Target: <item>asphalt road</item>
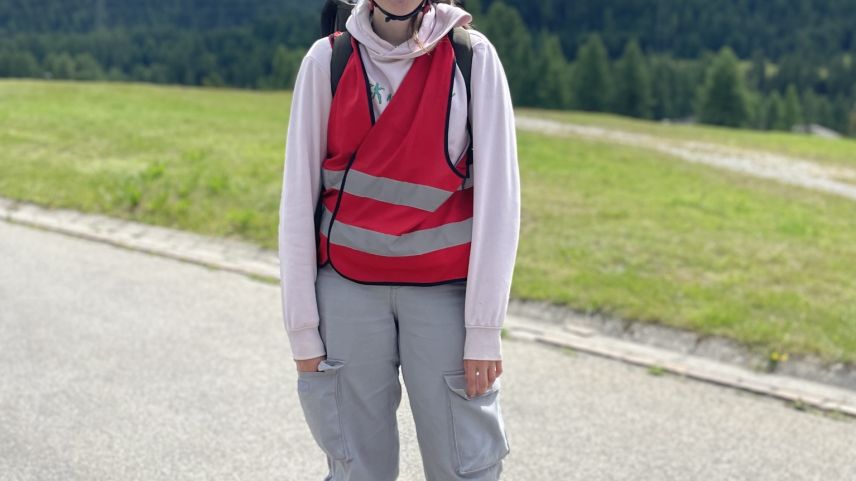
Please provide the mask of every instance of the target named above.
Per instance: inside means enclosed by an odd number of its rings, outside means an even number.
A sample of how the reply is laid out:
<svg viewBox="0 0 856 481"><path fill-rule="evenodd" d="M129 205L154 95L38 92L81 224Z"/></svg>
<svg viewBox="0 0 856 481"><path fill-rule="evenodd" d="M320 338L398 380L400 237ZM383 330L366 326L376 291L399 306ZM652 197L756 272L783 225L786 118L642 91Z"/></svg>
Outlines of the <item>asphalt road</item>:
<svg viewBox="0 0 856 481"><path fill-rule="evenodd" d="M296 375L281 320L278 286L229 273L0 221L0 480L254 480L321 481L326 473L324 457L311 439L296 397ZM669 375L657 377L638 367L519 340L504 340L503 408L511 447L502 480L648 480L856 480L856 421L796 410L776 400ZM399 415L402 440L401 481L424 480L405 390Z"/></svg>

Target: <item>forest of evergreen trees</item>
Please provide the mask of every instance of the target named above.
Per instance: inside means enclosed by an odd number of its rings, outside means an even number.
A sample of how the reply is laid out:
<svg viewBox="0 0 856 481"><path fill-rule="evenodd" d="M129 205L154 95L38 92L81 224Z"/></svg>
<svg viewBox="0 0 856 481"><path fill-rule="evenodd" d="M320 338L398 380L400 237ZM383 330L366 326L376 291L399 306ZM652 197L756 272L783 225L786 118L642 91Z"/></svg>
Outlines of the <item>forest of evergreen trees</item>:
<svg viewBox="0 0 856 481"><path fill-rule="evenodd" d="M849 135L856 135L856 0L575 0L468 0L465 5L476 16L475 27L488 35L503 59L516 105L609 112L648 119L693 119L712 124L787 131L797 124L816 123ZM96 80L122 80L267 89L290 88L304 51L318 35L320 0L0 0L0 76Z"/></svg>

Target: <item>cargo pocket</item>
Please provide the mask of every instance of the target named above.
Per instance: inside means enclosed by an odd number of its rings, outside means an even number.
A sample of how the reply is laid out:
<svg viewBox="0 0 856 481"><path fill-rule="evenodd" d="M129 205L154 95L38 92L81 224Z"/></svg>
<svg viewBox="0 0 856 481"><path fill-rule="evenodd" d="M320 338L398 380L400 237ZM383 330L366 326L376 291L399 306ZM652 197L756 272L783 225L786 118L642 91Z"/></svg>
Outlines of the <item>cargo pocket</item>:
<svg viewBox="0 0 856 481"><path fill-rule="evenodd" d="M318 371L298 371L297 385L299 398L307 424L316 442L323 451L333 459L338 460L347 460L349 455L345 439L340 410L339 369L344 366L344 361L328 358L319 363Z"/></svg>
<svg viewBox="0 0 856 481"><path fill-rule="evenodd" d="M485 393L467 399L466 390L466 375L461 373L443 373L448 389L448 393L454 448L458 473L465 474L476 472L494 465L509 453L510 449L499 402L499 393L501 386L501 377L496 378L492 386Z"/></svg>

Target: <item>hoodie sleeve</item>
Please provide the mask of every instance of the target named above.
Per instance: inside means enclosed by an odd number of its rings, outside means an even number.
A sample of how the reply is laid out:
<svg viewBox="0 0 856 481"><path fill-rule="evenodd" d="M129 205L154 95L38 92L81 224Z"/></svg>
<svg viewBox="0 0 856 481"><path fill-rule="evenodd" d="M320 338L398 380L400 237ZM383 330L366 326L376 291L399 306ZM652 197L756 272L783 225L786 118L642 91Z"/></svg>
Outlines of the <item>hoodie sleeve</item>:
<svg viewBox="0 0 856 481"><path fill-rule="evenodd" d="M299 360L322 356L327 354L318 329L319 319L315 290L317 271L314 214L316 203L320 193L320 168L326 149L326 133L332 94L329 87L329 66L318 60L318 52L325 47L322 43L316 43L303 59L294 85L285 151L285 160L278 232L282 306L285 326L294 359Z"/></svg>
<svg viewBox="0 0 856 481"><path fill-rule="evenodd" d="M503 67L493 45L482 35L478 43L474 37L471 82L471 119L473 131L473 160L474 204L472 240L465 307L466 337L464 351L464 359L501 360L501 329L507 310L519 236L521 200L514 113L509 88Z"/></svg>

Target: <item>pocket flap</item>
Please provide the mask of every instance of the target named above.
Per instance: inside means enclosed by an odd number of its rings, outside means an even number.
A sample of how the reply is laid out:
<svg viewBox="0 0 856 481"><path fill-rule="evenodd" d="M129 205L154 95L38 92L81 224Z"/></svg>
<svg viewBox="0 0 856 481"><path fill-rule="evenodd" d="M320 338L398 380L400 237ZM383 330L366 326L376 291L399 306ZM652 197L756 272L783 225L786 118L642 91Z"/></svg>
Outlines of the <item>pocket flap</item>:
<svg viewBox="0 0 856 481"><path fill-rule="evenodd" d="M344 361L336 359L327 358L319 363L318 367L318 371L330 371L335 370L340 368L344 365Z"/></svg>
<svg viewBox="0 0 856 481"><path fill-rule="evenodd" d="M344 366L345 362L341 360L333 359L325 359L320 362L316 371L298 371L298 378L329 377L336 373L337 370Z"/></svg>

